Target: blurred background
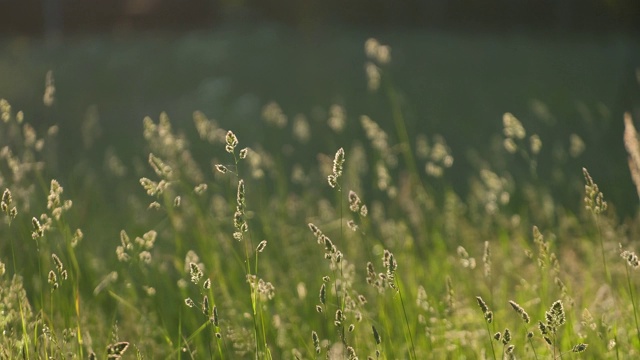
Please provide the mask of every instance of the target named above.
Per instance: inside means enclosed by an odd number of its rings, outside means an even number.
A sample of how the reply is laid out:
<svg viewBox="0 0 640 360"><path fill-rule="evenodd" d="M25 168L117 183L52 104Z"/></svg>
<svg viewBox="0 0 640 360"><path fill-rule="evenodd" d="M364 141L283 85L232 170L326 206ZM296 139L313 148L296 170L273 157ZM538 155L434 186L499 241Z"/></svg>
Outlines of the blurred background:
<svg viewBox="0 0 640 360"><path fill-rule="evenodd" d="M624 112L630 112L638 125L640 114L640 2L636 0L404 0L0 0L0 98L6 98L41 133L54 123L60 124L56 177L73 188L87 188L87 168L102 172L106 153L115 154L131 169L146 162L141 119L166 111L175 126L197 143L192 114L199 109L226 129L233 129L246 145L271 144L282 150L283 156L314 160L318 151L331 152L342 141L349 142L362 136L358 118L366 113L395 138L388 97L367 90L364 43L370 36L391 47L392 63L384 70L393 81L410 134L443 135L456 160L446 177L448 183L460 194L467 192L469 174L481 167L479 159L491 159L501 144L502 114L510 112L520 119L529 134L537 133L544 144L538 160L538 179L571 209L580 206L580 191L567 191L568 184L581 179L581 167L586 166L621 215L636 213L638 200L630 179L622 137ZM262 109L275 100L290 119L302 115L314 124L326 123L331 106L338 105L346 111L347 127L342 137L327 145L330 128L302 153L290 154L286 150L293 137L289 131L273 137L262 120ZM194 156L209 159L206 145L195 148ZM519 176L531 176L525 163ZM44 89L56 89L48 100ZM518 166L509 169L518 177Z"/></svg>

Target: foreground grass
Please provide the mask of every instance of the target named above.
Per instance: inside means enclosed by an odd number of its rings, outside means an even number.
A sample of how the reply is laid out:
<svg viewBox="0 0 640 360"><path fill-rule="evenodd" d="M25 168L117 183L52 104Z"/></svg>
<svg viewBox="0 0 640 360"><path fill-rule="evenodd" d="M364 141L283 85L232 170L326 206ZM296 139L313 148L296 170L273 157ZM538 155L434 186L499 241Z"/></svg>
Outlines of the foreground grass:
<svg viewBox="0 0 640 360"><path fill-rule="evenodd" d="M250 358L271 359L347 358L400 359L447 358L623 358L637 356L640 343L637 321L637 261L632 240L638 236L638 220L618 221L597 184L599 176L578 165L566 167L582 176L585 182L566 184L584 197L583 210L574 214L555 202L537 171L543 138L529 133L512 113L504 114L502 140L493 159L477 159L477 172L470 180L470 191L464 198L452 191L442 176L455 162L444 137L409 134L394 82L387 71L390 50L372 39L366 43L368 88L381 94L388 104L395 129L388 133L373 119L362 115L357 132L345 125L344 109L337 105L328 110L328 122L313 122L300 115L290 122L275 102L264 107L263 116L273 137L288 139L286 147L271 141L246 148L241 129L227 131L198 111L193 120L200 139L188 139L173 127L167 115L143 119L148 161L133 170L139 181L125 176L126 165L110 152L105 161L114 190L104 199L119 204L128 217L121 228L111 228L113 214L104 213L104 219L85 219L82 211L101 202L68 198L66 186L51 178L50 156L61 136L54 125L45 135L37 134L23 114L2 103L2 161L4 222L2 226L0 319L2 358ZM197 145L213 155L210 162L198 163L190 150ZM317 155L304 150L313 142L324 147ZM513 177L507 163L530 175ZM134 192L116 182L139 182ZM95 244L95 238L107 238L107 244Z"/></svg>

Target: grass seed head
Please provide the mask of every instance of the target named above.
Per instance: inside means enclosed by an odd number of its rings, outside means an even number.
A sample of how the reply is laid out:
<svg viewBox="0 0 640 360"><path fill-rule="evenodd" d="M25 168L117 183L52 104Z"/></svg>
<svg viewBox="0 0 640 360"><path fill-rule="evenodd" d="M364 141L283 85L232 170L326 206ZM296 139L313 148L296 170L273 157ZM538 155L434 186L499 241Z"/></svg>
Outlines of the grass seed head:
<svg viewBox="0 0 640 360"><path fill-rule="evenodd" d="M579 353L583 352L587 349L588 345L589 344L583 343L581 343L576 345L572 348L572 352L577 353Z"/></svg>

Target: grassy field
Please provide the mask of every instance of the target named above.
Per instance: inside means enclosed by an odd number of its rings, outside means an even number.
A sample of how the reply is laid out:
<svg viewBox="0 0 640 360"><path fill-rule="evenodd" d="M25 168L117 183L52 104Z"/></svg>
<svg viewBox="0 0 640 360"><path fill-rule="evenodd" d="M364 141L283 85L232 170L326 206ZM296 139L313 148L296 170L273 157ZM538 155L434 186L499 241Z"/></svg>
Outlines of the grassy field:
<svg viewBox="0 0 640 360"><path fill-rule="evenodd" d="M9 77L0 87L10 95L0 103L0 164L3 222L0 228L0 358L155 359L365 359L634 358L640 355L640 327L638 320L637 240L640 230L634 186L626 164L625 144L634 158L640 151L629 126L624 144L622 107L632 110L639 100L610 93L637 93L636 79L626 80L627 64L612 70L611 62L631 62L638 46L626 41L594 43L578 39L526 40L510 37L494 42L490 36L471 38L443 34L418 38L389 33L391 48L354 31L343 41L320 42L306 57L287 41L302 45L308 33L287 38L277 29L272 32L195 35L170 43L175 52L165 49L166 41L80 40L51 49L15 40L6 43L0 71ZM185 69L213 64L230 66L205 79ZM242 46L256 50L235 61L223 60ZM286 61L291 72L270 73L271 62ZM559 54L557 66L540 68L535 64ZM150 116L166 103L171 115ZM487 92L465 81L490 82ZM613 197L628 211L619 217ZM41 94L46 68L54 68ZM513 60L532 62L527 66L507 66ZM614 129L621 129L613 141L606 136ZM592 54L578 67L574 59ZM475 55L475 62L453 61ZM279 56L265 56L275 46ZM460 76L447 78L446 68ZM504 56L489 57L490 49Z"/></svg>

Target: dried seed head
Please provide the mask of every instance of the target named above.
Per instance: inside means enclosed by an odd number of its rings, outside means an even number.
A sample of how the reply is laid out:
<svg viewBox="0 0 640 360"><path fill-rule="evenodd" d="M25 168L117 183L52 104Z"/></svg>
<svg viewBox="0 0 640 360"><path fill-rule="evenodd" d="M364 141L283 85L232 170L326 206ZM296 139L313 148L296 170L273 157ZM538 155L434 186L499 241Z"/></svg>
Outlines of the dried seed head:
<svg viewBox="0 0 640 360"><path fill-rule="evenodd" d="M244 159L246 158L248 154L249 148L242 148L239 153L239 157L240 159Z"/></svg>

